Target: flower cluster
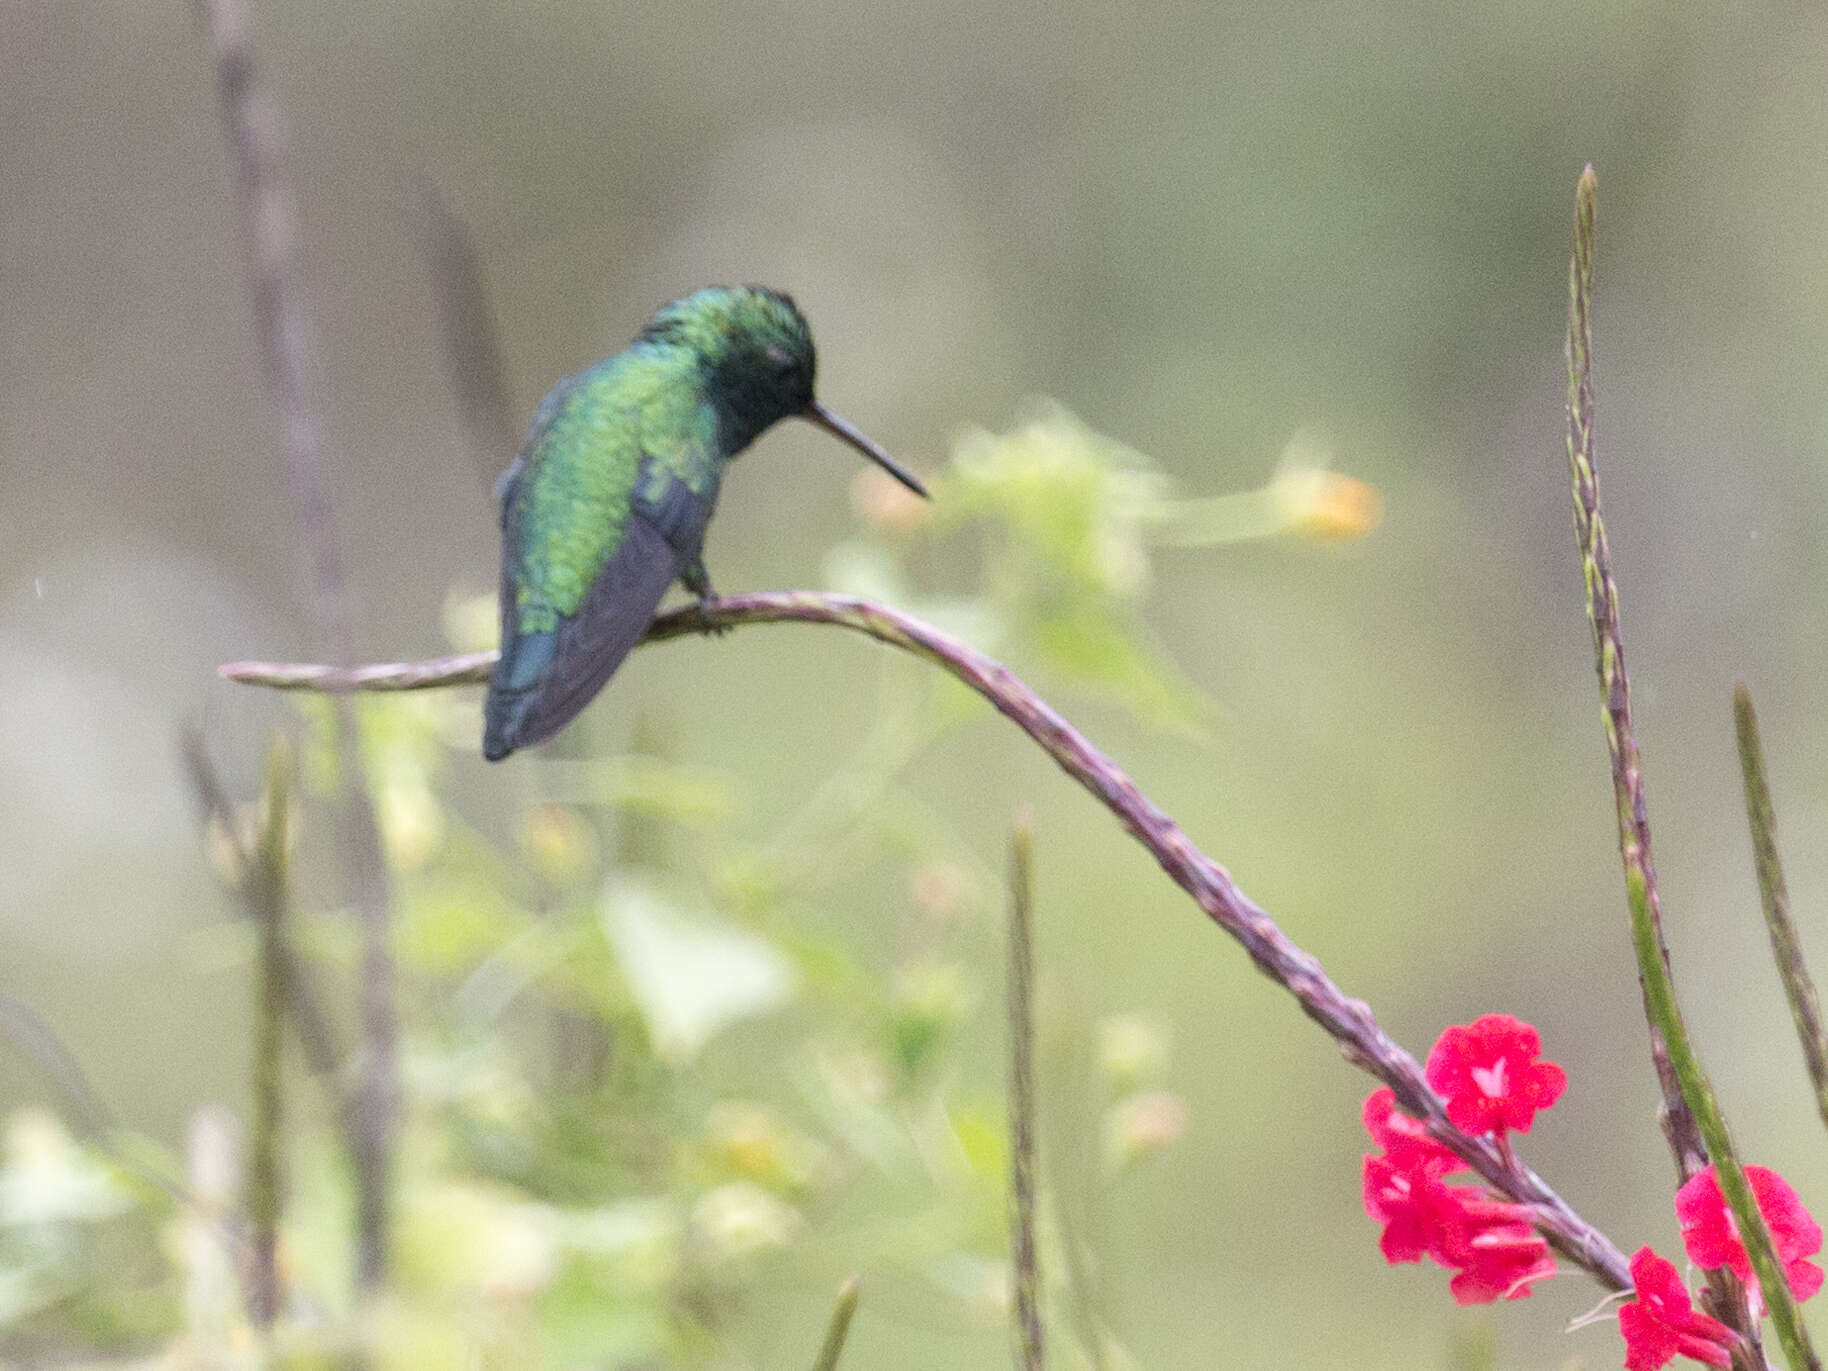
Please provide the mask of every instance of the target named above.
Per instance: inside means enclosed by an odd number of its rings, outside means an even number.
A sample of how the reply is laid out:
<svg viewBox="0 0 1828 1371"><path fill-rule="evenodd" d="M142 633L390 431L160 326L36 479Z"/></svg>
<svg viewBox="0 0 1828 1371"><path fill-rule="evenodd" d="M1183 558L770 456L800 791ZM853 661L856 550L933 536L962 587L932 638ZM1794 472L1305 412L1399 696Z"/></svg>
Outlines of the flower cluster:
<svg viewBox="0 0 1828 1371"><path fill-rule="evenodd" d="M1645 1246L1631 1259L1636 1298L1619 1309L1619 1324L1626 1343L1628 1371L1655 1371L1679 1354L1716 1367L1728 1367L1737 1335L1712 1317L1691 1308L1688 1293L1672 1265ZM1720 1188L1715 1167L1711 1165L1682 1185L1674 1200L1685 1250L1690 1260L1704 1269L1727 1268L1746 1283L1754 1317L1763 1318L1763 1298L1734 1218ZM1823 1269L1806 1259L1820 1250L1824 1234L1789 1184L1768 1168L1748 1164L1744 1171L1794 1298L1805 1301L1823 1286Z"/></svg>
<svg viewBox="0 0 1828 1371"><path fill-rule="evenodd" d="M1363 1158L1365 1210L1385 1228L1379 1245L1388 1263L1415 1262L1426 1256L1455 1273L1449 1291L1461 1305L1529 1296L1533 1283L1553 1276L1556 1267L1546 1242L1534 1228L1530 1207L1501 1199L1474 1185L1448 1184L1444 1177L1466 1169L1466 1163L1428 1134L1423 1123L1397 1111L1393 1090L1382 1088L1367 1099L1363 1117L1366 1131L1383 1152ZM1554 1104L1566 1081L1560 1066L1539 1060L1540 1040L1534 1027L1508 1016L1488 1015L1471 1024L1447 1029L1430 1053L1425 1071L1430 1084L1443 1095L1450 1120L1468 1132L1504 1138L1507 1130L1528 1132L1536 1111Z"/></svg>
<svg viewBox="0 0 1828 1371"><path fill-rule="evenodd" d="M1398 1110L1393 1090L1381 1088L1366 1099L1363 1125L1380 1152L1363 1158L1363 1193L1366 1210L1384 1229L1379 1246L1389 1264L1418 1262L1425 1256L1455 1273L1449 1290L1462 1305L1521 1298L1556 1269L1529 1205L1509 1202L1472 1184L1450 1184L1446 1178L1469 1169L1466 1162L1431 1135L1425 1123ZM1447 1028L1425 1063L1428 1083L1442 1096L1447 1118L1465 1133L1493 1138L1508 1157L1508 1132L1528 1132L1538 1111L1552 1106L1565 1088L1565 1073L1554 1063L1540 1060L1540 1038L1533 1026L1505 1015L1487 1015L1468 1025ZM1695 1304L1677 1268L1645 1246L1630 1259L1633 1291L1618 1313L1628 1371L1657 1371L1678 1355L1721 1369L1730 1366L1739 1335ZM1674 1199L1685 1251L1698 1268L1730 1270L1746 1283L1754 1317L1763 1318L1764 1305L1746 1250L1712 1165L1683 1185ZM1744 1170L1794 1298L1805 1301L1823 1286L1824 1269L1807 1259L1821 1251L1824 1233L1787 1182L1766 1167L1748 1166Z"/></svg>
<svg viewBox="0 0 1828 1371"><path fill-rule="evenodd" d="M1679 1354L1715 1367L1729 1367L1735 1335L1725 1325L1692 1307L1689 1292L1674 1266L1645 1245L1632 1257L1630 1267L1636 1298L1619 1309L1618 1322L1627 1347L1626 1371L1655 1371Z"/></svg>
<svg viewBox="0 0 1828 1371"><path fill-rule="evenodd" d="M1674 1200L1686 1252L1697 1266L1710 1269L1725 1266L1747 1284L1757 1313L1763 1304L1749 1259L1734 1218L1719 1185L1715 1167L1711 1165L1682 1185ZM1766 1223L1792 1295L1799 1301L1808 1299L1822 1287L1824 1276L1822 1268L1805 1259L1821 1251L1823 1232L1789 1184L1768 1168L1750 1164L1743 1168L1759 1210Z"/></svg>

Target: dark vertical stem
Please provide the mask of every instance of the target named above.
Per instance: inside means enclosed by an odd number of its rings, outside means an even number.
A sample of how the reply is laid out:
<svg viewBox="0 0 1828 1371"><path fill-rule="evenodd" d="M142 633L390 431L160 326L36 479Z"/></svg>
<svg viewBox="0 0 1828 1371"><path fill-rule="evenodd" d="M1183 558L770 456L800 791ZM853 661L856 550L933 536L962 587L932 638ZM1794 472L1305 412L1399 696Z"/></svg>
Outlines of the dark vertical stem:
<svg viewBox="0 0 1828 1371"><path fill-rule="evenodd" d="M307 1065L337 1107L339 1117L347 1118L349 1105L339 1079L344 1055L335 1030L326 1015L307 969L286 945L280 948L287 1007ZM237 883L244 882L250 859L237 833L235 809L209 759L201 734L191 725L181 732L180 746L191 785L205 820L214 823L229 849Z"/></svg>
<svg viewBox="0 0 1828 1371"><path fill-rule="evenodd" d="M312 579L313 603L325 655L335 662L348 661L348 593L333 534L326 435L312 377L310 331L295 282L296 215L280 152L277 109L256 83L250 20L244 0L196 0L210 37L217 69L221 112L233 156L234 172L250 263L250 285L268 379L283 418L294 495ZM358 1195L358 1281L365 1288L381 1283L386 1263L388 1178L396 1094L397 1058L392 959L388 945L386 876L375 819L362 777L352 710L340 699L335 712L342 784L344 843L352 900L364 929L360 994L363 1049L354 1115L353 1146Z"/></svg>
<svg viewBox="0 0 1828 1371"><path fill-rule="evenodd" d="M1014 1313L1021 1371L1044 1371L1043 1332L1040 1314L1035 1192L1036 1111L1034 1072L1034 1045L1032 921L1032 821L1026 814L1017 817L1010 839L1010 887L1007 989L1010 1046L1011 1240L1015 1298Z"/></svg>
<svg viewBox="0 0 1828 1371"><path fill-rule="evenodd" d="M1735 725L1758 882L1773 953L1792 1014L1818 1108L1824 1122L1828 1124L1828 1034L1824 1033L1817 989L1804 960L1797 930L1790 916L1787 887L1775 840L1775 819L1756 713L1746 684L1739 681L1734 692Z"/></svg>
<svg viewBox="0 0 1828 1371"><path fill-rule="evenodd" d="M491 485L515 453L516 442L494 314L490 307L483 269L469 231L434 187L426 187L412 200L411 213L415 234L430 276L447 371L462 425L483 479Z"/></svg>
<svg viewBox="0 0 1828 1371"><path fill-rule="evenodd" d="M389 1199L398 1090L398 1019L395 1004L395 972L389 940L385 867L376 823L361 776L352 774L348 783L347 843L352 855L350 876L354 901L362 925L363 943L360 976L361 1067L354 1102L355 1164L358 1210L357 1281L364 1288L378 1287L385 1281L390 1227ZM355 766L355 746L350 726L343 728L345 765Z"/></svg>
<svg viewBox="0 0 1828 1371"><path fill-rule="evenodd" d="M217 67L221 113L230 142L250 264L250 288L269 382L282 417L290 460L289 468L314 590L313 601L324 652L334 660L347 661L348 613L345 578L334 539L326 435L311 376L312 343L308 319L297 303L294 254L298 228L293 196L282 161L278 110L256 82L250 18L244 0L197 0L208 28Z"/></svg>
<svg viewBox="0 0 1828 1371"><path fill-rule="evenodd" d="M244 868L244 898L257 920L258 948L252 1071L253 1111L247 1185L247 1203L251 1232L250 1318L257 1328L271 1328L282 1302L277 1260L277 1233L282 1204L281 1153L283 1110L281 1034L286 996L285 916L289 785L289 763L283 746L276 742L269 754L265 776L263 825L250 863Z"/></svg>

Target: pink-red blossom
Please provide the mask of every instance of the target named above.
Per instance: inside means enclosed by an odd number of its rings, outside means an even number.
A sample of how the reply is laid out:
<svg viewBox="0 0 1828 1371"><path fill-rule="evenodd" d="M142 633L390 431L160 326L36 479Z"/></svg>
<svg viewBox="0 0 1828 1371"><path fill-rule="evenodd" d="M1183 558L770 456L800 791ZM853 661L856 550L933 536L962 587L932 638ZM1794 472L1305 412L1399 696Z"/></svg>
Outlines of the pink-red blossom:
<svg viewBox="0 0 1828 1371"><path fill-rule="evenodd" d="M1460 1198L1459 1232L1462 1242L1452 1263L1460 1271L1450 1283L1450 1292L1460 1305L1526 1298L1534 1282L1552 1277L1557 1269L1545 1239L1533 1227L1529 1207L1494 1198L1476 1187L1451 1187Z"/></svg>
<svg viewBox="0 0 1828 1371"><path fill-rule="evenodd" d="M1645 1245L1631 1259L1630 1268L1635 1288L1635 1299L1619 1308L1618 1322L1628 1350L1624 1364L1628 1371L1656 1371L1679 1354L1718 1368L1729 1367L1735 1336L1724 1324L1693 1308L1690 1295L1674 1266Z"/></svg>
<svg viewBox="0 0 1828 1371"><path fill-rule="evenodd" d="M1556 1275L1556 1264L1545 1241L1526 1220L1496 1224L1473 1231L1468 1243L1469 1257L1448 1285L1455 1302L1464 1305L1525 1298L1532 1293L1531 1284Z"/></svg>
<svg viewBox="0 0 1828 1371"><path fill-rule="evenodd" d="M1511 1016L1494 1014L1444 1030L1429 1055L1425 1070L1428 1083L1444 1097L1449 1120L1470 1134L1502 1136L1506 1131L1529 1132L1536 1112L1551 1106L1565 1087L1565 1071L1553 1062L1537 1060L1542 1047L1536 1028Z"/></svg>
<svg viewBox="0 0 1828 1371"><path fill-rule="evenodd" d="M1387 1086L1372 1092L1363 1105L1362 1121L1367 1133L1393 1163L1405 1167L1422 1165L1438 1176L1468 1168L1466 1163L1443 1144L1429 1135L1423 1122L1397 1108L1394 1091Z"/></svg>
<svg viewBox="0 0 1828 1371"><path fill-rule="evenodd" d="M1366 1155L1363 1166L1363 1199L1367 1215L1385 1226L1379 1246L1388 1264L1417 1262L1426 1254L1445 1267L1453 1267L1466 1246L1458 1188L1446 1185L1425 1168L1400 1166L1391 1157Z"/></svg>
<svg viewBox="0 0 1828 1371"><path fill-rule="evenodd" d="M1474 1185L1449 1185L1442 1177L1466 1168L1466 1163L1428 1135L1422 1123L1396 1109L1392 1090L1374 1091L1362 1110L1365 1129L1384 1152L1363 1158L1363 1198L1367 1213L1384 1227L1379 1247L1388 1263L1418 1262L1425 1256L1456 1273L1449 1286L1455 1300L1465 1304L1526 1297L1532 1283L1555 1274L1555 1264L1545 1241L1534 1229L1528 1207L1499 1200Z"/></svg>
<svg viewBox="0 0 1828 1371"><path fill-rule="evenodd" d="M1787 1283L1796 1300L1806 1300L1820 1289L1824 1275L1822 1268L1805 1259L1820 1251L1824 1234L1792 1188L1778 1174L1763 1166L1748 1165L1744 1169L1756 1202L1770 1232L1776 1254L1784 1269ZM1676 1194L1675 1207L1687 1253L1702 1268L1728 1267L1758 1295L1751 1264L1733 1215L1719 1186L1715 1166L1711 1165L1684 1184Z"/></svg>

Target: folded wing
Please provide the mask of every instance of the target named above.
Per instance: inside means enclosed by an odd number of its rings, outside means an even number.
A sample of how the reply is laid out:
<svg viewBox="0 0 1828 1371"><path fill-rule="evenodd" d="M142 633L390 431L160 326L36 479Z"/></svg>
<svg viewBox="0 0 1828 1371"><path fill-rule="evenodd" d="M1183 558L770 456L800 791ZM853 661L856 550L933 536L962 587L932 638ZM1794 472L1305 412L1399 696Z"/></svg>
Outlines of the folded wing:
<svg viewBox="0 0 1828 1371"><path fill-rule="evenodd" d="M646 631L668 587L684 568L681 556L653 522L638 510L631 511L620 543L589 588L577 614L560 617L553 631L514 634L506 640L486 704L484 755L492 761L549 738L574 718L603 686Z"/></svg>

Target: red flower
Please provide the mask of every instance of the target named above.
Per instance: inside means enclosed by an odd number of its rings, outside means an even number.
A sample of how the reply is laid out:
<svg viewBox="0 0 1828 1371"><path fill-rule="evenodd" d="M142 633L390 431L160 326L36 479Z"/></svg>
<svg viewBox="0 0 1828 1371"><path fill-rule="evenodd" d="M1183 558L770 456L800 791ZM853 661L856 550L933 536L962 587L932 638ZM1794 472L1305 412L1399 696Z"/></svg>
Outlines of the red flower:
<svg viewBox="0 0 1828 1371"><path fill-rule="evenodd" d="M1389 1264L1417 1262L1426 1254L1445 1267L1458 1266L1458 1256L1466 1250L1461 1189L1444 1184L1428 1166L1403 1167L1390 1157L1366 1155L1363 1164L1363 1198L1367 1215L1386 1226L1379 1247Z"/></svg>
<svg viewBox="0 0 1828 1371"><path fill-rule="evenodd" d="M1374 1091L1365 1102L1362 1113L1363 1124L1371 1139L1382 1148L1390 1161L1401 1167L1423 1167L1438 1176L1466 1169L1467 1163L1429 1135L1423 1122L1401 1111L1396 1105L1394 1091L1387 1086Z"/></svg>
<svg viewBox="0 0 1828 1371"><path fill-rule="evenodd" d="M1426 1062L1426 1076L1430 1085L1445 1098L1448 1118L1459 1127L1474 1134L1501 1134L1508 1129L1528 1133L1536 1111L1551 1106L1565 1087L1565 1072L1553 1062L1535 1060L1540 1052L1540 1038L1533 1026L1507 1015L1485 1015L1468 1025L1449 1027L1437 1041Z"/></svg>
<svg viewBox="0 0 1828 1371"><path fill-rule="evenodd" d="M1365 1109L1367 1127L1374 1137L1390 1136L1390 1153L1363 1157L1363 1197L1367 1214L1384 1225L1379 1247L1389 1264L1417 1262L1424 1256L1457 1273L1449 1285L1455 1300L1463 1304L1527 1297L1532 1283L1555 1275L1555 1264L1545 1241L1534 1231L1528 1207L1495 1199L1477 1187L1449 1185L1440 1176L1465 1165L1456 1157L1400 1125L1374 1094Z"/></svg>
<svg viewBox="0 0 1828 1371"><path fill-rule="evenodd" d="M1461 1221L1465 1241L1454 1263L1461 1270L1449 1284L1454 1300L1462 1305L1524 1298L1531 1294L1531 1283L1553 1277L1557 1268L1546 1242L1534 1229L1527 1206L1497 1200L1472 1187L1453 1187L1462 1198Z"/></svg>
<svg viewBox="0 0 1828 1371"><path fill-rule="evenodd" d="M1718 1368L1729 1367L1736 1336L1725 1325L1692 1307L1690 1297L1674 1266L1646 1246L1636 1252L1629 1263L1637 1298L1619 1309L1618 1322L1628 1350L1624 1364L1628 1371L1656 1371L1679 1354Z"/></svg>
<svg viewBox="0 0 1828 1371"><path fill-rule="evenodd" d="M1769 1168L1748 1165L1744 1169L1760 1211L1770 1231L1776 1253L1793 1296L1801 1302L1820 1290L1824 1275L1822 1268L1805 1259L1821 1250L1824 1233L1787 1182ZM1731 1211L1719 1187L1715 1167L1711 1165L1682 1185L1674 1200L1686 1251L1695 1264L1705 1268L1728 1267L1758 1295L1757 1283Z"/></svg>

